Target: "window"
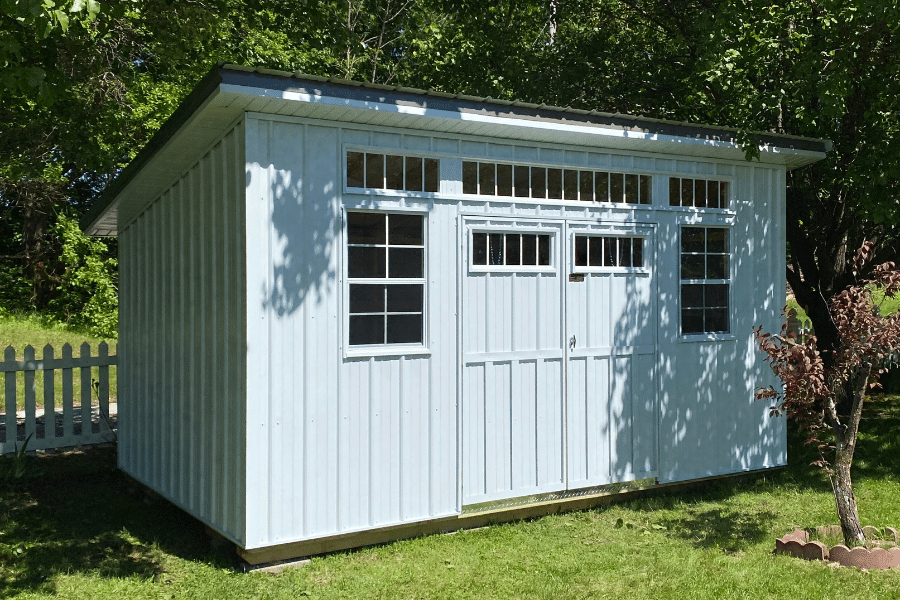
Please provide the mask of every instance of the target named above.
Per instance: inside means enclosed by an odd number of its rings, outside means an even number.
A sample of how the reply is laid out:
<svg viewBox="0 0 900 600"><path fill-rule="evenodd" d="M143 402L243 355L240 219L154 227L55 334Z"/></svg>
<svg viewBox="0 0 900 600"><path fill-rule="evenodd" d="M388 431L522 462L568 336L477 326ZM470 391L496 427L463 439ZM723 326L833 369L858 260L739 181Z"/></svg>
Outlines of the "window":
<svg viewBox="0 0 900 600"><path fill-rule="evenodd" d="M729 333L729 233L727 228L682 226L681 231L680 276L681 284L681 335L708 333Z"/></svg>
<svg viewBox="0 0 900 600"><path fill-rule="evenodd" d="M551 265L551 234L490 232L473 232L471 250L472 254L471 265L478 266L498 267L505 266L528 267L543 267Z"/></svg>
<svg viewBox="0 0 900 600"><path fill-rule="evenodd" d="M613 267L644 268L643 249L643 238L635 237L591 236L575 235L575 244L574 261L576 267Z"/></svg>
<svg viewBox="0 0 900 600"><path fill-rule="evenodd" d="M715 180L695 179L671 177L669 183L669 198L670 206L676 206L702 208L712 208L723 209L728 208L728 182Z"/></svg>
<svg viewBox="0 0 900 600"><path fill-rule="evenodd" d="M347 151L346 186L351 187L362 187L374 189L397 190L434 193L439 191L439 160L414 156L392 155L378 153Z"/></svg>
<svg viewBox="0 0 900 600"><path fill-rule="evenodd" d="M651 177L647 175L616 173L589 170L567 169L485 162L463 161L463 193L473 195L516 197L524 197L536 199L577 200L589 202L602 202L636 204L651 204Z"/></svg>
<svg viewBox="0 0 900 600"><path fill-rule="evenodd" d="M424 253L424 216L419 215L360 212L349 212L347 216L347 245L349 292L349 342L350 346L385 344L422 344L424 339L424 298L425 294Z"/></svg>

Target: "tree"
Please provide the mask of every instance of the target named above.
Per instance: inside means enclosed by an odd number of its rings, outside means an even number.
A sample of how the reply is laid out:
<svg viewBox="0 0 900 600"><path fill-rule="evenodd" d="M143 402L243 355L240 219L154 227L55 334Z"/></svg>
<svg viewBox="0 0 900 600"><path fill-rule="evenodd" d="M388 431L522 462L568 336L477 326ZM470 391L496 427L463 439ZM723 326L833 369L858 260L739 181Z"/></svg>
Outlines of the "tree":
<svg viewBox="0 0 900 600"><path fill-rule="evenodd" d="M865 541L852 484L851 469L867 390L877 385L878 378L890 363L900 363L900 311L886 317L872 299L873 288L882 289L887 297L900 296L900 273L892 262L875 266L872 277L855 283L834 297L829 306L829 312L839 333L839 351L831 353L831 360L825 361L815 335L802 342L788 335L785 324L780 335L772 336L759 328L755 331L759 347L784 385L783 392L770 387L758 391L757 397L775 401L772 411L775 415L784 413L809 435L807 442L817 446L820 457L816 464L823 469L831 481L838 515L846 542L851 544ZM874 244L867 241L856 254L851 273L859 277L861 267L870 262ZM849 404L849 413L841 414L838 408Z"/></svg>

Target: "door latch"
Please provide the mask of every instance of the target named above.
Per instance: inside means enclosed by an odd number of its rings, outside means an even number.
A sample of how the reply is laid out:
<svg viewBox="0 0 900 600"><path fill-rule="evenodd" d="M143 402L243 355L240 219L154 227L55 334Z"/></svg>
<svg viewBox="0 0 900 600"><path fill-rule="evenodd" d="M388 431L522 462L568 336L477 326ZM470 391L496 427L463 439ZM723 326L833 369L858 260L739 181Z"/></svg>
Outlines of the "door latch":
<svg viewBox="0 0 900 600"><path fill-rule="evenodd" d="M573 334L569 342L570 350L574 350L576 345L576 336L574 335Z"/></svg>

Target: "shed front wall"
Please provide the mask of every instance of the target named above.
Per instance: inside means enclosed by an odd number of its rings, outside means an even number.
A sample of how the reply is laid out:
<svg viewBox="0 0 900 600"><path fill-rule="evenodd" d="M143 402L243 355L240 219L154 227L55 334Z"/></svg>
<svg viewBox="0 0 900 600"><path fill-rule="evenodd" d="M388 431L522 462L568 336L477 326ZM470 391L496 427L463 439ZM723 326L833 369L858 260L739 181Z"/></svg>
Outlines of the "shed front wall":
<svg viewBox="0 0 900 600"><path fill-rule="evenodd" d="M647 477L673 481L785 464L784 423L767 417L767 407L753 400L753 389L772 380L752 343L751 326L776 329L783 299L784 172L782 167L680 160L669 156L543 145L524 146L493 140L249 114L246 123L247 248L247 488L247 549L458 514L475 502ZM555 320L559 328L547 343L560 353L574 373L592 363L607 365L568 389L565 372L542 359L498 356L516 347L485 349L497 355L478 358L467 320L479 318L465 298L469 263L468 224L494 219L521 221L526 228L556 227L559 231L557 300L541 304L535 320ZM361 352L347 346L346 213L357 209L424 214L426 226L426 344L421 353ZM518 200L462 195L462 158L643 173L653 176L653 206L615 206L580 202ZM692 223L729 226L731 257L731 335L689 340L679 335L679 227ZM600 226L647 232L653 261L645 283L594 282L613 302L605 313L565 288L570 268L566 253L571 231ZM425 194L347 189L343 165L347 149L438 157L441 161L440 193ZM668 176L725 179L732 185L731 208L726 211L668 207ZM617 332L622 341L596 334L596 356L566 351L572 325L562 313L583 312L588 328ZM610 404L595 421L574 418L601 386ZM478 394L495 399L496 425L487 430L486 408L467 409ZM486 474L498 455L496 478L488 489ZM535 450L524 454L516 452L522 439ZM557 378L551 384L535 388L539 377ZM546 444L557 448L559 459L547 457ZM526 405L540 394L541 410ZM643 307L638 320L628 301Z"/></svg>

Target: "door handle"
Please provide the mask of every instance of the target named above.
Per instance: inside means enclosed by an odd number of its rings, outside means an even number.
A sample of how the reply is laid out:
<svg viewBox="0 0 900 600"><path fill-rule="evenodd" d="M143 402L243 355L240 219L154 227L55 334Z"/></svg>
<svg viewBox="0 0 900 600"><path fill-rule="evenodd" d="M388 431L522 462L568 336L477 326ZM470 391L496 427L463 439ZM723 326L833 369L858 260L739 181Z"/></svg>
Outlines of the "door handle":
<svg viewBox="0 0 900 600"><path fill-rule="evenodd" d="M576 345L576 336L574 335L573 334L569 342L570 350L574 350Z"/></svg>

